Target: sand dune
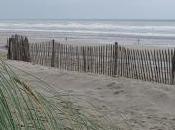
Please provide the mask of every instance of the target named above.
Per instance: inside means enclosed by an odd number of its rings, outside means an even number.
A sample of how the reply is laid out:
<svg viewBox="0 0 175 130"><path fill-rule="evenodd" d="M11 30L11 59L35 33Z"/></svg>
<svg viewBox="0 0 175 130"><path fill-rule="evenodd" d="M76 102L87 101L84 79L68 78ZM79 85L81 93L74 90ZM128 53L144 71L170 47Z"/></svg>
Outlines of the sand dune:
<svg viewBox="0 0 175 130"><path fill-rule="evenodd" d="M57 69L45 67L28 63L12 61L6 61L10 64L16 67L33 74L34 75L41 78L49 84L53 86L53 88L49 88L49 93L53 93L57 91L63 90L73 96L83 107L92 106L102 114L96 116L104 116L111 120L111 123L119 125L121 128L135 130L175 130L175 90L174 86L146 82L117 77L119 78L114 78L96 75L90 74L85 74L73 72L69 72L61 71ZM18 71L20 70L14 70L24 77L27 76ZM36 88L45 91L41 89L47 89L42 86L41 88Z"/></svg>

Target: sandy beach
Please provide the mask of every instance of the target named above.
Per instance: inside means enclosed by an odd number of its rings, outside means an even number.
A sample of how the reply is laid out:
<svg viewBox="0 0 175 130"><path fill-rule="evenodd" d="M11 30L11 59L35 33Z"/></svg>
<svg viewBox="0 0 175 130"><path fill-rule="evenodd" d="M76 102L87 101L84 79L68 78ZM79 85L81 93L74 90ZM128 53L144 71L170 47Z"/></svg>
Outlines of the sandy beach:
<svg viewBox="0 0 175 130"><path fill-rule="evenodd" d="M111 124L114 124L122 128L130 130L175 130L175 94L174 96L175 90L174 86L171 86L162 84L145 82L137 80L128 79L120 77L114 78L103 76L96 75L92 74L87 74L72 72L61 71L57 69L53 68L45 67L38 65L34 65L27 63L16 61L7 61L7 63L21 70L13 69L22 77L28 80L35 86L37 86L33 88L41 91L39 92L44 92L46 94L59 92L63 92L67 93L75 99L79 104L85 108L88 106L94 109L94 115L107 118ZM29 78L30 76L26 74L21 72L22 70L38 77L46 82L53 87L50 88L45 85L38 87L36 84L38 80ZM98 110L101 114L95 114Z"/></svg>
<svg viewBox="0 0 175 130"><path fill-rule="evenodd" d="M105 76L86 73L69 72L53 68L36 65L30 63L26 63L18 61L5 61L11 65L14 71L21 77L32 85L34 90L37 90L43 94L48 95L52 95L59 94L60 92L70 96L71 100L80 106L87 111L93 114L94 117L105 118L109 121L105 123L117 126L123 130L175 130L175 90L174 86L148 82L144 82L139 80L127 79L122 77L118 77L114 78ZM160 48L171 48L175 46L174 42L175 42L174 38L153 37L149 36L145 37L114 35L105 35L90 33L92 34L77 33L73 32L69 33L47 31L37 31L39 24L34 30L36 31L8 31L0 30L0 52L6 52L4 48L7 42L7 38L15 34L23 35L28 37L30 43L34 42L39 43L49 41L53 39L57 42L73 44L97 45L98 44L113 44L117 42L121 45L128 47L143 49L147 48L151 49ZM43 80L46 84L39 85L40 81L38 79ZM36 76L39 79L32 78L29 74ZM83 28L88 29L84 24L82 28L82 32L84 31ZM128 31L135 31L134 29ZM129 27L133 29L133 26ZM140 29L140 26L136 27Z"/></svg>
<svg viewBox="0 0 175 130"><path fill-rule="evenodd" d="M99 0L12 0L1 0L0 3L0 116L0 130L175 130L175 14L175 0Z"/></svg>

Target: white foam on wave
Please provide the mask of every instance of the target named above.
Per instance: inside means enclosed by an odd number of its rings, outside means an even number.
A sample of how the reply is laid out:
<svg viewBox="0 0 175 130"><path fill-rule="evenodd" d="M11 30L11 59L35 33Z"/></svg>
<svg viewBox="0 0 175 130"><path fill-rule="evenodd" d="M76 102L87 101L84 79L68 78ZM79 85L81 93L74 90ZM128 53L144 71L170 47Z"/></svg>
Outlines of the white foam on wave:
<svg viewBox="0 0 175 130"><path fill-rule="evenodd" d="M65 30L50 30L34 29L8 29L0 28L0 31L3 31L16 32L14 31L19 32L17 31L24 32L28 31L33 32L43 32L58 33L64 33L68 35L71 35L69 34L74 35L76 33L89 35L93 34L91 35L97 35L97 36L101 35L110 36L108 35L119 36L123 36L121 35L126 36L124 35L129 36L135 36L139 37L140 36L155 37L175 37L175 34L169 33L153 33L147 32L141 33L137 33L131 32L133 33L128 32L124 32L110 31L111 32L105 31L107 32L103 31L96 31L80 30L71 30L73 31Z"/></svg>
<svg viewBox="0 0 175 130"><path fill-rule="evenodd" d="M136 25L124 25L116 23L112 24L98 23L82 23L71 22L67 23L0 23L0 27L9 28L7 27L14 28L44 28L49 28L54 29L52 28L59 29L57 28L64 29L86 29L91 30L96 29L96 30L100 29L107 30L123 30L138 31L142 30L149 31L174 31L175 33L175 26L171 25L172 26L159 25L155 26L141 25L134 26Z"/></svg>
<svg viewBox="0 0 175 130"><path fill-rule="evenodd" d="M137 37L141 36L150 37L164 37L171 38L175 37L175 22L170 24L170 23L163 22L165 23L151 23L143 22L145 23L131 22L114 22L108 21L110 22L96 21L90 21L92 22L86 21L10 21L6 22L0 21L0 30L3 31L13 32L17 31L44 32L57 33L69 35L74 35L79 36L77 35L96 36L105 37L126 36L132 36Z"/></svg>

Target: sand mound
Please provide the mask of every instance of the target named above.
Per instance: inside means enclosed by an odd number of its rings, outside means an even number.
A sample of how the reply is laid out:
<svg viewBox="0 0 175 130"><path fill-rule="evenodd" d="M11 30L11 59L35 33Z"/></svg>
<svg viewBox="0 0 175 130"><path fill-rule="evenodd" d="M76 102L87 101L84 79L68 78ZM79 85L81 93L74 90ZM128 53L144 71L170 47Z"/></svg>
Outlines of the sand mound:
<svg viewBox="0 0 175 130"><path fill-rule="evenodd" d="M140 81L123 78L114 78L96 75L90 74L85 74L73 72L69 72L61 71L57 69L45 67L28 63L12 61L7 61L8 63L21 69L31 73L39 77L45 81L53 86L55 90L63 90L67 92L77 98L80 102L79 103L85 107L90 104L104 116L110 119L112 123L118 124L122 127L134 130L175 130L175 90L174 86L165 85L161 84L144 82ZM50 87L50 93L54 92Z"/></svg>

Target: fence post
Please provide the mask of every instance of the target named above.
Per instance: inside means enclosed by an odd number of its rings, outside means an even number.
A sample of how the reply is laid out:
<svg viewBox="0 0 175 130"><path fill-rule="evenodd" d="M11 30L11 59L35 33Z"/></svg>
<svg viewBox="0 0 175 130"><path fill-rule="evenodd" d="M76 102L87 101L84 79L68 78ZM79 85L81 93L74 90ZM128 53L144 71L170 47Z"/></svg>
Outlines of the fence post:
<svg viewBox="0 0 175 130"><path fill-rule="evenodd" d="M28 38L26 37L25 37L23 42L24 46L23 44L24 48L25 51L24 52L24 56L25 58L23 59L27 61L25 62L31 62L30 50Z"/></svg>
<svg viewBox="0 0 175 130"><path fill-rule="evenodd" d="M84 68L83 69L85 73L86 71L86 56L85 51L85 47L83 47L83 64Z"/></svg>
<svg viewBox="0 0 175 130"><path fill-rule="evenodd" d="M172 86L174 83L174 78L175 74L174 76L175 72L175 51L174 49L172 60L172 69L171 76L172 74L171 81Z"/></svg>
<svg viewBox="0 0 175 130"><path fill-rule="evenodd" d="M115 48L114 52L115 50L114 60L115 64L114 62L114 75L112 76L116 76L117 74L117 67L118 53L118 44L119 43L115 42L115 46L114 50Z"/></svg>
<svg viewBox="0 0 175 130"><path fill-rule="evenodd" d="M12 54L11 49L11 38L8 38L7 42L8 50L7 59L11 59L12 57L11 52Z"/></svg>
<svg viewBox="0 0 175 130"><path fill-rule="evenodd" d="M51 63L51 67L54 67L55 57L55 40L52 40L52 52Z"/></svg>

